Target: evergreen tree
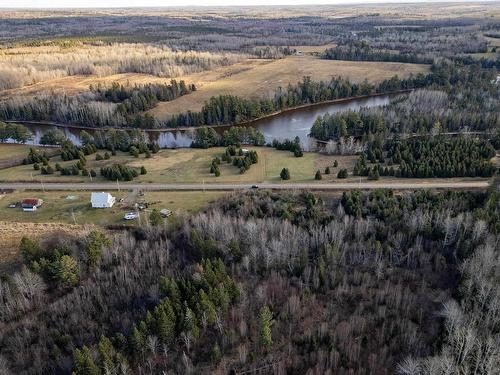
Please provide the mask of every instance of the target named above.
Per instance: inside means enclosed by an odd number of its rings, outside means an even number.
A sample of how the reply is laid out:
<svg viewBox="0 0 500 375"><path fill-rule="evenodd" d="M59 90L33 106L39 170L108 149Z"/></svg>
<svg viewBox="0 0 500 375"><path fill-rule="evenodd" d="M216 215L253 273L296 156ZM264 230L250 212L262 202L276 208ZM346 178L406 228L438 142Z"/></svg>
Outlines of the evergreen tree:
<svg viewBox="0 0 500 375"><path fill-rule="evenodd" d="M317 170L315 176L315 180L322 180L322 176L320 170Z"/></svg>
<svg viewBox="0 0 500 375"><path fill-rule="evenodd" d="M91 352L89 348L85 346L83 346L82 350L76 349L74 353L74 375L100 375L101 373L98 367L95 363Z"/></svg>
<svg viewBox="0 0 500 375"><path fill-rule="evenodd" d="M265 349L270 349L273 343L271 327L272 323L272 313L267 305L262 307L260 311L259 317L260 321L260 339L259 339L261 346Z"/></svg>
<svg viewBox="0 0 500 375"><path fill-rule="evenodd" d="M94 230L89 233L85 239L84 250L87 260L87 264L89 268L93 268L97 266L100 260L102 254L102 250L105 246L109 246L111 243L110 239L104 234L102 232Z"/></svg>
<svg viewBox="0 0 500 375"><path fill-rule="evenodd" d="M153 209L150 214L149 217L149 221L150 225L154 226L158 226L162 224L163 220L161 215L158 209Z"/></svg>
<svg viewBox="0 0 500 375"><path fill-rule="evenodd" d="M291 176L288 168L283 168L280 174L281 179L284 180L290 180Z"/></svg>

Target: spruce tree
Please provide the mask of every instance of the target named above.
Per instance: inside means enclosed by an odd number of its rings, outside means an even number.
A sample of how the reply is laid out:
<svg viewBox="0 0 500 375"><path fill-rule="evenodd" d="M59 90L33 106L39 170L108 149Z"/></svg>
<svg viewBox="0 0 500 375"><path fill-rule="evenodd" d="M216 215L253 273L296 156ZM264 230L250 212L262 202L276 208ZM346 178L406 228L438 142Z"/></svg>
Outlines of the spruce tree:
<svg viewBox="0 0 500 375"><path fill-rule="evenodd" d="M271 328L272 322L272 313L267 305L262 307L260 311L259 317L260 321L260 339L259 339L261 346L265 349L269 349L273 344Z"/></svg>

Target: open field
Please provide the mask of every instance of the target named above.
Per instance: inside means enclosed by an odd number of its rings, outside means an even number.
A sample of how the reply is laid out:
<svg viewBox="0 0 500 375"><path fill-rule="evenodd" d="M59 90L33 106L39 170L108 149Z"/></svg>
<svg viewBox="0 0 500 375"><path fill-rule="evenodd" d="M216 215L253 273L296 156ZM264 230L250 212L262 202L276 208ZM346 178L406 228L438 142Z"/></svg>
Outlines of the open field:
<svg viewBox="0 0 500 375"><path fill-rule="evenodd" d="M496 38L490 37L485 36L485 38L488 42L488 44L492 47L500 47L500 38Z"/></svg>
<svg viewBox="0 0 500 375"><path fill-rule="evenodd" d="M20 164L27 155L30 149L35 146L31 145L13 144L0 143L0 169L6 168L15 165ZM54 148L38 147L34 148L38 148L41 152L44 151L50 154L58 151Z"/></svg>
<svg viewBox="0 0 500 375"><path fill-rule="evenodd" d="M383 62L346 61L324 60L308 55L293 56L278 60L258 60L254 63L247 62L233 65L232 67L216 69L215 71L182 77L187 82L194 83L200 88L195 92L172 101L160 103L148 112L160 119L167 118L171 115L189 110L197 112L210 97L225 94L237 95L247 98L273 95L276 88L297 83L304 76L310 76L315 80L328 80L334 76L341 76L356 82L360 82L366 79L371 82L379 82L397 74L401 77L428 71L429 67L425 65ZM227 75L220 74L227 69Z"/></svg>
<svg viewBox="0 0 500 375"><path fill-rule="evenodd" d="M118 199L123 199L123 202L117 202L111 209L93 209L90 205L90 191L80 192L51 191L49 192L17 192L4 194L0 202L0 217L6 222L55 223L66 223L78 225L94 224L102 226L123 223L123 215L127 212L134 210L134 203L149 202L149 208L167 208L174 212L195 212L202 208L215 199L227 193L221 192L145 192L141 196L137 191L131 192L110 191L112 195ZM27 198L38 198L44 200L44 204L35 212L23 212L21 208L8 208L8 204L20 201Z"/></svg>
<svg viewBox="0 0 500 375"><path fill-rule="evenodd" d="M217 156L221 157L225 149L221 147L206 149L174 149L162 150L148 159L142 154L138 159L126 153L119 152L108 160L95 161L95 154L87 157L87 170L94 169L98 174L101 167L118 163L138 168L144 165L148 173L133 180L134 183L230 183L253 182L275 182L280 180L279 175L281 169L285 167L290 169L293 182L314 181L314 174L317 169L323 170L328 166L332 167L335 159L339 161L339 168L345 168L352 169L356 159L356 156L328 156L315 153L306 153L300 158L295 158L291 152L281 151L266 147L247 147L257 151L259 156L259 162L251 167L245 174L240 174L239 169L231 164L221 163L221 177L216 177L209 171L212 160ZM32 165L22 165L0 170L0 181L9 182L58 182L62 183L77 182L90 182L90 178L86 176L61 176L58 171L51 175L41 175L40 171L35 171ZM59 156L51 158L50 163L53 167L57 163L64 167L73 165L77 161L62 161ZM93 182L110 182L101 176L97 176ZM335 178L338 169L332 169L331 178ZM100 150L101 156L105 153Z"/></svg>
<svg viewBox="0 0 500 375"><path fill-rule="evenodd" d="M123 214L130 210L135 202L148 202L150 208L167 208L176 213L192 213L204 208L210 203L228 193L222 192L146 192L142 195L138 195L138 192L111 192L115 197L124 199L124 203L117 203L112 209L91 209L90 204L90 192L76 192L53 191L49 192L15 192L0 196L0 272L15 268L19 263L19 244L22 237L27 236L33 239L42 239L56 232L60 236L79 235L92 229L95 225L102 226L124 223ZM9 203L16 202L32 197L36 197L44 200L44 204L35 212L23 212L19 206L14 209L7 207ZM146 220L147 211L141 214L141 220Z"/></svg>

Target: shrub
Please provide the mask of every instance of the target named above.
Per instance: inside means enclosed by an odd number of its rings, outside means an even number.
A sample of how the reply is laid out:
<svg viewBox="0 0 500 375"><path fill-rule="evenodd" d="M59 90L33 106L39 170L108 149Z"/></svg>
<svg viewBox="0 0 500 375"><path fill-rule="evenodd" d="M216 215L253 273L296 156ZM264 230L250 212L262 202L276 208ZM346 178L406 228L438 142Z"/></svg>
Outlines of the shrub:
<svg viewBox="0 0 500 375"><path fill-rule="evenodd" d="M280 174L281 179L284 180L290 180L291 176L288 168L283 168Z"/></svg>
<svg viewBox="0 0 500 375"><path fill-rule="evenodd" d="M342 169L338 172L337 177L337 178L342 179L344 179L348 177L348 173L347 169Z"/></svg>

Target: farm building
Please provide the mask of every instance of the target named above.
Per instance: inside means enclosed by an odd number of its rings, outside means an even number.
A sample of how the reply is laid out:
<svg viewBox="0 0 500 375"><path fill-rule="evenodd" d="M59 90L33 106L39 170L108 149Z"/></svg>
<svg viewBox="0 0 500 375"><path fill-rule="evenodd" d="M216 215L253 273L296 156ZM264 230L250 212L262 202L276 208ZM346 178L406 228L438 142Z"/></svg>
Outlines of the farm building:
<svg viewBox="0 0 500 375"><path fill-rule="evenodd" d="M30 198L31 199L26 199L22 200L21 205L23 211L32 212L32 211L36 211L38 207L39 207L43 204L43 200L42 199Z"/></svg>
<svg viewBox="0 0 500 375"><path fill-rule="evenodd" d="M91 202L92 208L109 208L113 206L116 200L111 194L103 192L92 192L91 197Z"/></svg>

